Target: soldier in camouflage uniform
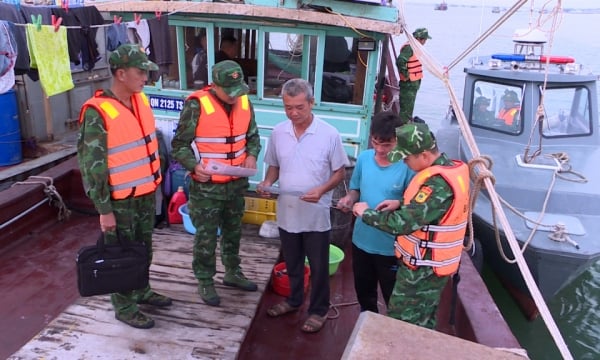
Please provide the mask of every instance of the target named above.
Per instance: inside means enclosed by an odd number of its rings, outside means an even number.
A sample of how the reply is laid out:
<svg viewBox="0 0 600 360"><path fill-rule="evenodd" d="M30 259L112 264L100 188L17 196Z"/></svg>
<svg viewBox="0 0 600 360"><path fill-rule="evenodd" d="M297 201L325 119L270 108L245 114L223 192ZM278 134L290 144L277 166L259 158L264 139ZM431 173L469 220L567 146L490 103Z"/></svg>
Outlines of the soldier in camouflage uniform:
<svg viewBox="0 0 600 360"><path fill-rule="evenodd" d="M400 116L403 122L410 122L413 116L413 111L417 93L419 89L423 75L421 62L414 54L413 50L408 41L401 49L399 56L397 58L396 63L400 76L399 87L400 95L399 93ZM419 28L414 31L413 35L423 46L428 39L431 39L426 28Z"/></svg>
<svg viewBox="0 0 600 360"><path fill-rule="evenodd" d="M456 202L468 204L468 192L456 192L443 176L437 174L423 180L416 194L411 199L395 200L385 200L374 209L369 209L367 203L356 203L353 208L355 215L362 217L362 222L395 235L415 234L426 225L439 225L446 214ZM435 316L441 293L450 276L438 276L433 266L414 266L412 270L402 259L397 243L396 257L401 258L394 288L388 306L388 315L421 326L434 329L436 324ZM437 165L445 168L457 167L464 172L468 185L468 171L465 164L451 160L444 154L439 152L434 138L426 124L407 124L397 129L397 146L387 157L393 162L403 159L408 166L417 173L407 188L406 196L413 182L419 182L419 177L423 177L426 171ZM431 250L428 248L423 258L429 261L432 257ZM459 253L462 249L463 229L462 234L455 235L461 239ZM432 241L433 237L428 233L428 240ZM464 216L466 224L466 208Z"/></svg>
<svg viewBox="0 0 600 360"><path fill-rule="evenodd" d="M100 225L106 243L117 243L117 230L121 238L145 243L152 259L152 234L155 218L155 189L161 179L159 170L150 186L149 190L137 196L135 186L127 198L115 199L115 193L110 183L109 164L109 136L119 136L115 133L110 133L106 123L112 120L110 115L94 104L94 100L108 104L112 110L121 114L114 121L133 120L136 127L140 127L137 120L149 124L154 129L154 119L148 104L147 112L152 119L137 119L139 109L134 109L137 100L146 96L139 97L147 80L149 70L158 70L157 65L149 61L144 52L136 45L122 45L113 52L109 59L113 80L110 89L100 90L83 105L80 117L80 131L77 144L77 155L86 193L92 201L100 215ZM171 305L171 299L155 292L149 287L125 293L112 294L111 299L117 319L135 328L151 328L154 324L154 320L139 311L137 304L148 304L160 307Z"/></svg>
<svg viewBox="0 0 600 360"><path fill-rule="evenodd" d="M227 59L214 65L212 71L213 84L190 95L184 104L177 129L172 142L172 157L190 171L194 180L190 185L189 206L190 217L196 230L193 253L193 271L199 282L199 294L206 304L217 307L220 303L220 298L215 290L213 277L216 273L216 255L217 231L219 227L222 235L220 245L221 259L226 271L223 280L223 285L237 287L247 291L257 291L257 285L245 277L240 267L239 251L241 235L241 221L244 211L244 194L249 187L248 178L242 177L216 182L214 176L205 170L205 165L194 141L199 142L197 132L202 127L206 128L208 122L202 124L200 120L203 115L209 116L216 111L222 111L229 119L219 119L219 122L226 121L232 122L232 128L236 127L235 122L242 120L232 115L235 109L239 109L240 102L248 102L250 114L249 124L245 133L245 158L240 166L256 169L256 160L261 149L260 140L253 109L246 95L249 89L243 80L243 72L238 64ZM232 138L236 134L214 134L219 138Z"/></svg>

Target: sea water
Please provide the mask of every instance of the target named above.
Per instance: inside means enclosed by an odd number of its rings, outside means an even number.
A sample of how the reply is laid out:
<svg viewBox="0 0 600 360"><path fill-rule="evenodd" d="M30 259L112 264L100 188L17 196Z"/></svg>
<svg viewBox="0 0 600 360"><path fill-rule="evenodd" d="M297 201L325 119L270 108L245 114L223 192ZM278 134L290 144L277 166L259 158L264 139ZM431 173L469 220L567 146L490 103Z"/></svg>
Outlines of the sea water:
<svg viewBox="0 0 600 360"><path fill-rule="evenodd" d="M434 11L434 2L404 3L406 25L411 31L419 27L427 27L432 38L426 42L425 49L443 66L448 65L505 12L491 13L492 1L479 1L489 6L461 5L461 0L450 1L448 11ZM567 288L563 289L548 305L555 321L572 354L575 359L600 359L600 313L597 309L600 301L600 263L597 263ZM580 7L577 12L565 11L556 26L551 53L558 56L572 56L587 69L600 75L600 42L596 39L600 31L600 14L598 10L583 12ZM526 321L517 307L490 275L484 277L502 312L522 346L527 349L531 359L562 359L541 318L531 322ZM492 53L511 53L513 49L512 36L515 30L526 28L531 24L541 23L546 30L552 28L550 14L540 14L539 9L531 11L529 2L460 63L450 71L450 80L456 93L462 102L463 79L463 69L468 63L470 57L488 55ZM442 82L426 71L420 90L417 96L414 114L426 120L434 130L438 128L450 105L448 93ZM400 35L394 39L397 52L406 41L405 35ZM600 4L589 0L589 8L600 8ZM570 0L565 0L562 7L569 9ZM533 2L540 7L544 2ZM549 49L549 42L544 49ZM478 2L468 1L473 4Z"/></svg>

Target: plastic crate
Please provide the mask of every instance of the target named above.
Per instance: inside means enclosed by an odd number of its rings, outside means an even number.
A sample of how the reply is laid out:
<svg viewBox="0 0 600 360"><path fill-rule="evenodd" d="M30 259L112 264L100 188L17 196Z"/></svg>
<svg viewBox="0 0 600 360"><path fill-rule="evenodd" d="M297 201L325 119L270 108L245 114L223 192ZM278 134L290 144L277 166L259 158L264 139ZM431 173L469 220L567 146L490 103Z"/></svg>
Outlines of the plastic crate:
<svg viewBox="0 0 600 360"><path fill-rule="evenodd" d="M276 199L268 199L245 196L245 210L250 211L268 213L276 213Z"/></svg>
<svg viewBox="0 0 600 360"><path fill-rule="evenodd" d="M261 212L257 211L246 210L242 218L242 222L244 223L251 224L262 225L263 222L267 220L273 220L273 222L276 218L276 214L274 213Z"/></svg>

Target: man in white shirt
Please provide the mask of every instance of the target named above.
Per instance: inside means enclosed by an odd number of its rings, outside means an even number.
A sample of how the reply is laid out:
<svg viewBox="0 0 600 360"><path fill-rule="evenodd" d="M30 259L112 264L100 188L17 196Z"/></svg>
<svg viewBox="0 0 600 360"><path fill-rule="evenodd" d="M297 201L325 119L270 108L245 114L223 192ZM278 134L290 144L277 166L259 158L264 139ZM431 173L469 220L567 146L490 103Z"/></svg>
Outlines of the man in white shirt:
<svg viewBox="0 0 600 360"><path fill-rule="evenodd" d="M308 257L311 273L310 304L308 308L309 317L300 329L305 332L318 332L324 324L329 307L329 246L331 226L330 211L333 189L345 178L345 167L349 165L348 157L343 147L339 133L335 128L312 114L314 99L311 83L302 79L291 79L282 86L282 94L285 111L289 121L282 122L273 129L265 157L265 162L268 166L264 181L259 184L258 191L279 181L280 193L277 206L277 219L280 235L282 251L290 281L291 294L286 300L270 308L267 312L272 318L298 310L304 299L303 277L304 273L304 257Z"/></svg>

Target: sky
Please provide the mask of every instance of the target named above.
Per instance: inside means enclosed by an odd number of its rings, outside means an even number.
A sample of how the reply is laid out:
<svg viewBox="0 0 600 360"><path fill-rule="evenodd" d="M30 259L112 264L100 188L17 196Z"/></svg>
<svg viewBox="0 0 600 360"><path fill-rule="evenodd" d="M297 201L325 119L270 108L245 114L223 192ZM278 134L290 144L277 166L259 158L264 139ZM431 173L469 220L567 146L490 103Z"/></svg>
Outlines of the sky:
<svg viewBox="0 0 600 360"><path fill-rule="evenodd" d="M494 6L509 7L515 4L516 0L445 0L450 5L464 5L481 6L482 4L485 6ZM562 0L562 8L575 8L582 9L600 7L600 1L596 0ZM546 6L554 7L558 0L534 0L530 0L526 5L527 7L533 1L536 8L541 8L544 4L549 3ZM423 1L411 0L405 0L406 3L413 3L418 2L423 3ZM435 4L435 0L431 2Z"/></svg>

